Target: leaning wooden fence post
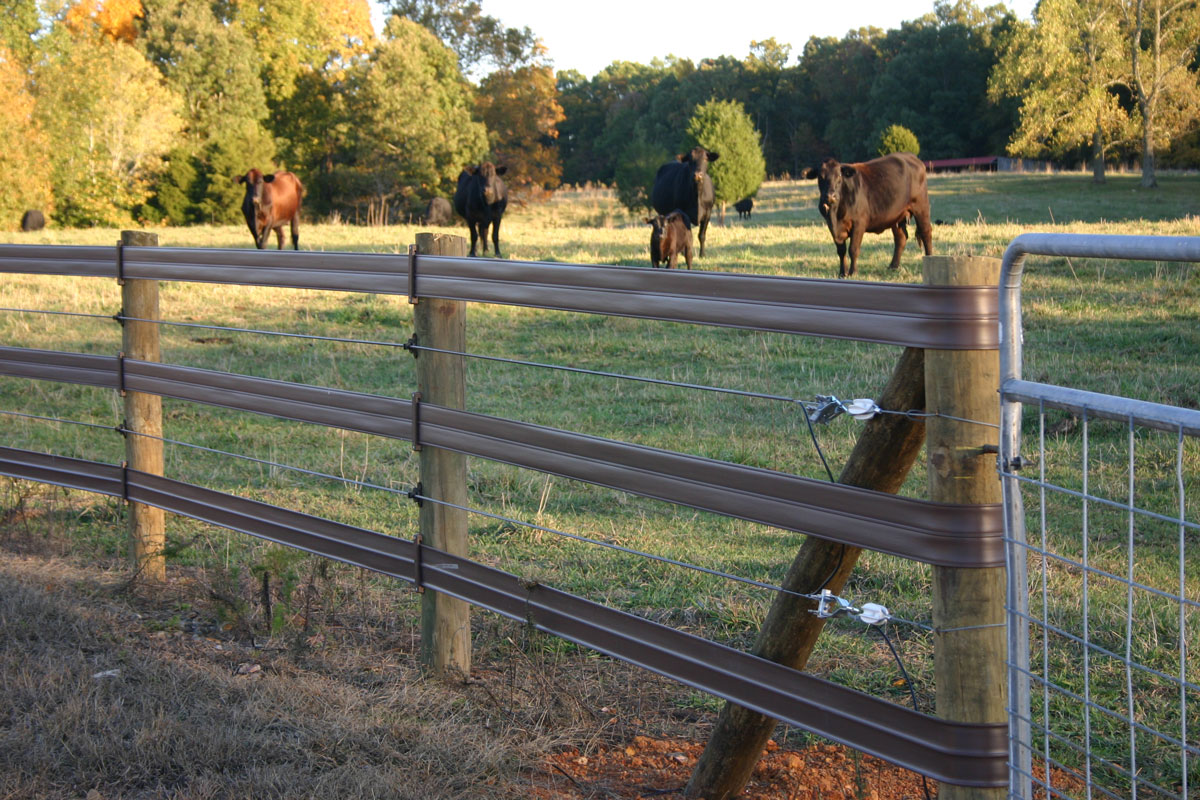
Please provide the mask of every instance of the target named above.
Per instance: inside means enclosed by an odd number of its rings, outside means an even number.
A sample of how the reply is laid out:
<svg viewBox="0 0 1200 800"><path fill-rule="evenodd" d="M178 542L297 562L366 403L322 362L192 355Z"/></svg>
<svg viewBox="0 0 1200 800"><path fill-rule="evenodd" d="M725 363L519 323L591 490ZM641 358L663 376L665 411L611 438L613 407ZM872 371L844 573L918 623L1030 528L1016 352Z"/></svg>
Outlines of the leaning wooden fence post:
<svg viewBox="0 0 1200 800"><path fill-rule="evenodd" d="M419 469L422 494L432 500L422 502L419 513L419 531L422 541L431 547L456 555L468 556L466 501L466 456L420 443L416 438L413 443L419 447ZM422 596L422 662L427 668L446 677L465 678L470 674L471 650L469 605L464 601L429 590ZM415 349L419 402L457 409L465 408L465 387L463 356ZM418 346L462 353L465 348L465 302L422 297L414 305L414 328ZM419 233L416 237L416 252L421 255L466 256L466 240L460 236L436 233ZM414 282L418 296L420 291L420 270L418 265ZM435 569L436 565L427 563L425 569Z"/></svg>
<svg viewBox="0 0 1200 800"><path fill-rule="evenodd" d="M826 588L836 594L840 593L858 560L862 549L809 535L803 543L781 585L789 592L776 594L752 649L754 655L803 671L826 621L813 614L817 603L805 597ZM727 800L741 795L777 723L767 715L727 702L685 789L685 797L709 800ZM904 414L878 415L866 423L839 477L839 483L889 493L898 493L924 442L924 421ZM876 401L885 409L925 409L924 349L905 348L889 381Z"/></svg>
<svg viewBox="0 0 1200 800"><path fill-rule="evenodd" d="M122 341L123 358L156 363L161 358L159 324L137 320L160 320L158 283L154 280L128 279L119 273L122 293ZM158 395L124 390L124 399L126 463L129 469L161 476L164 469L162 413L161 399ZM128 502L130 554L137 581L162 583L166 580L165 557L165 514L162 509L135 502ZM121 248L128 246L151 247L159 245L157 234L138 231L121 231Z"/></svg>
<svg viewBox="0 0 1200 800"><path fill-rule="evenodd" d="M947 720L975 723L1006 723L1006 684L1005 568L965 568L933 567L934 658L937 714ZM926 443L930 499L936 502L967 504L1000 503L1001 487L996 470L995 446L999 437L999 350L951 351L927 350L925 359L927 412ZM998 286L1001 260L993 258L945 256L925 256L924 279L929 285ZM942 785L939 800L999 800L1007 795L1005 788L978 788Z"/></svg>

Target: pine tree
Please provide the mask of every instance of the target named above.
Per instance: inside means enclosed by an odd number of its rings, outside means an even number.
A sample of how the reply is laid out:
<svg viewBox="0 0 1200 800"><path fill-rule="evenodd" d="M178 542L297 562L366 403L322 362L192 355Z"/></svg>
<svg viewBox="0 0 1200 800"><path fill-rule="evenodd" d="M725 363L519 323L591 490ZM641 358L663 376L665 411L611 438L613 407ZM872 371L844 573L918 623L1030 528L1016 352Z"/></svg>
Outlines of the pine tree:
<svg viewBox="0 0 1200 800"><path fill-rule="evenodd" d="M709 165L708 171L712 178L716 202L720 204L723 219L725 205L755 194L766 176L765 162L760 143L760 136L741 103L734 101L721 101L713 100L696 107L687 127L687 139L684 144L685 152L697 144L719 154L719 159Z"/></svg>

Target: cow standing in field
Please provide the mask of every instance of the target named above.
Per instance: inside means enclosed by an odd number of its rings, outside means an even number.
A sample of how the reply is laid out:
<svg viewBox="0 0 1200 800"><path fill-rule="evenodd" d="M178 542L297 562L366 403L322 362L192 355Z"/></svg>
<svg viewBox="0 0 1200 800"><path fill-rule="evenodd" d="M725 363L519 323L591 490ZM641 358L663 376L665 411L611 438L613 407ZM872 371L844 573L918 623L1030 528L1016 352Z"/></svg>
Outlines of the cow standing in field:
<svg viewBox="0 0 1200 800"><path fill-rule="evenodd" d="M281 171L267 176L256 168L252 168L243 176L237 177L237 182L247 185L242 208L247 223L258 249L263 249L273 229L276 233L279 250L283 248L284 239L283 226L290 223L291 239L294 249L298 250L298 228L300 207L304 189L298 178L291 172Z"/></svg>
<svg viewBox="0 0 1200 800"><path fill-rule="evenodd" d="M753 198L747 197L735 203L734 206L738 214L739 218L749 218L754 204Z"/></svg>
<svg viewBox="0 0 1200 800"><path fill-rule="evenodd" d="M832 158L826 159L820 167L807 169L802 177L817 179L820 192L819 211L826 221L836 246L840 262L839 278L855 275L857 259L864 234L892 230L895 244L890 269L897 269L908 237L907 220L910 214L916 220L918 238L922 243L926 255L932 254L932 227L924 164L912 153L895 153L863 163L842 164ZM846 262L847 239L849 243L850 264L848 273Z"/></svg>
<svg viewBox="0 0 1200 800"><path fill-rule="evenodd" d="M32 232L42 230L45 226L45 217L42 211L35 209L31 209L24 212L20 224L22 232Z"/></svg>
<svg viewBox="0 0 1200 800"><path fill-rule="evenodd" d="M715 197L712 181L707 172L707 165L719 159L719 154L698 146L689 153L677 156L676 160L663 165L657 171L651 193L651 204L657 213L667 215L676 210L681 210L698 228L699 256L703 257L706 234Z"/></svg>
<svg viewBox="0 0 1200 800"><path fill-rule="evenodd" d="M470 256L475 257L477 240L482 240L482 252L486 255L488 226L492 226L492 238L495 256L500 258L499 237L500 224L507 205L507 187L500 177L508 169L504 166L496 166L490 162L485 162L477 166L467 167L460 174L454 198L454 210L466 220L470 233Z"/></svg>
<svg viewBox="0 0 1200 800"><path fill-rule="evenodd" d="M422 216L422 223L426 225L446 226L452 224L453 218L453 212L449 201L442 197L434 197L429 202L425 212Z"/></svg>
<svg viewBox="0 0 1200 800"><path fill-rule="evenodd" d="M666 261L666 268L671 269L676 267L679 255L683 253L688 270L692 267L693 243L690 221L682 211L676 210L669 214L650 217L644 221L652 227L650 250L652 266L657 267Z"/></svg>

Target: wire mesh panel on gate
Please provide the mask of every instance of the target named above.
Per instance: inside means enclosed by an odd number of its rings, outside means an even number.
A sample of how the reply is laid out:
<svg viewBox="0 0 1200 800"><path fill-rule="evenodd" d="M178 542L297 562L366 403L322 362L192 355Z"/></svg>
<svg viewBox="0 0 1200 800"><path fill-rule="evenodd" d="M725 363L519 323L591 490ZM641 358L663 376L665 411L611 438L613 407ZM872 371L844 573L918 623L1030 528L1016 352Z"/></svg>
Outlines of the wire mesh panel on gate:
<svg viewBox="0 0 1200 800"><path fill-rule="evenodd" d="M1011 797L1026 798L1195 798L1200 792L1200 745L1195 734L1200 716L1200 524L1196 498L1200 476L1200 411L1021 379L1023 336L1020 317L1020 279L1025 254L1169 261L1200 261L1200 239L1036 234L1018 237L1007 250L1001 284L1002 404L1001 478L1004 485L1009 568Z"/></svg>

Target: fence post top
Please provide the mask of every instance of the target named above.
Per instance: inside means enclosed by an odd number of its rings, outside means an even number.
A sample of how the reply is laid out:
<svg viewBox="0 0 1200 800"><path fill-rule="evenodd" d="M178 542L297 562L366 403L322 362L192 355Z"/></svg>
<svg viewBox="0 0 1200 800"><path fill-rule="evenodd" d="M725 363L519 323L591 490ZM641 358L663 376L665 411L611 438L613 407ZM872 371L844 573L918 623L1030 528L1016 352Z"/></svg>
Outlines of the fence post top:
<svg viewBox="0 0 1200 800"><path fill-rule="evenodd" d="M127 246L142 246L151 247L158 246L158 234L151 232L135 230L122 230L120 233L120 243Z"/></svg>
<svg viewBox="0 0 1200 800"><path fill-rule="evenodd" d="M439 232L423 232L416 234L415 242L418 253L425 255L442 255L459 257L467 255L467 238L458 235Z"/></svg>

